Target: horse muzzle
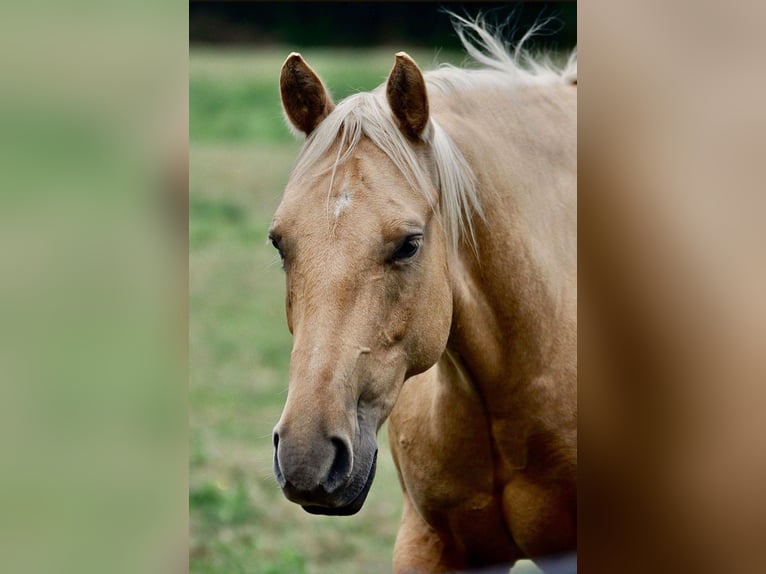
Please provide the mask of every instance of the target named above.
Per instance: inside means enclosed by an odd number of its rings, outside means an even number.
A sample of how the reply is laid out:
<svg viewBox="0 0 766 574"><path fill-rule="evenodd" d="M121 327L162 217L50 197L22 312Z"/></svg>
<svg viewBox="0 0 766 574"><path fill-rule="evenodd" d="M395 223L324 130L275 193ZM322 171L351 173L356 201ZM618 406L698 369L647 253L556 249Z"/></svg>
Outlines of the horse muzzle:
<svg viewBox="0 0 766 574"><path fill-rule="evenodd" d="M307 443L290 440L289 435L282 430L274 432L274 470L275 476L286 498L300 505L310 514L351 515L359 511L363 505L369 492L376 471L377 451L373 441L373 448L352 448L349 441L337 436L325 441L314 441Z"/></svg>

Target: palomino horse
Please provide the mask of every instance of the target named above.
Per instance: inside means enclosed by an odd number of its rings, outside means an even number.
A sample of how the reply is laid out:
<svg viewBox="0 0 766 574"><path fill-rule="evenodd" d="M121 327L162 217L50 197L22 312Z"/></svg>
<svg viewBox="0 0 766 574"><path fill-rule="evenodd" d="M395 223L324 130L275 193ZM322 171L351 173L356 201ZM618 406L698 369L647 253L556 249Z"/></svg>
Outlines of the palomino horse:
<svg viewBox="0 0 766 574"><path fill-rule="evenodd" d="M289 122L307 137L273 220L269 236L284 262L288 327L294 337L286 405L273 434L275 475L286 497L312 514L349 515L360 510L373 481L377 455L376 432L389 416L389 437L405 500L394 555L395 572L444 572L574 551L576 539L576 56L562 70L517 48L512 54L481 25L457 18L455 27L468 52L484 69L442 68L424 75L409 55L399 52L385 86L334 104L320 79L297 52L286 58L280 77L281 98Z"/></svg>

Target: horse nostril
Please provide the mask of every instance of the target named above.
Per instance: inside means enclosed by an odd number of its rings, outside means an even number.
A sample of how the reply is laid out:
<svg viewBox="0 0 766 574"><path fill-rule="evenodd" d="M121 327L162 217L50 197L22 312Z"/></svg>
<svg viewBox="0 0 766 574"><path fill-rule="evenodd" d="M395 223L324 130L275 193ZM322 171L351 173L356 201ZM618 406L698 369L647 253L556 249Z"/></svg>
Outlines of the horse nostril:
<svg viewBox="0 0 766 574"><path fill-rule="evenodd" d="M279 436L277 432L274 432L273 435L274 454L273 457L273 468L276 480L281 488L285 487L286 481L283 474L279 464L278 453Z"/></svg>
<svg viewBox="0 0 766 574"><path fill-rule="evenodd" d="M335 453L334 459L325 483L325 490L329 493L334 491L346 482L351 472L352 466L352 453L346 441L337 437L334 437L330 440L334 447Z"/></svg>

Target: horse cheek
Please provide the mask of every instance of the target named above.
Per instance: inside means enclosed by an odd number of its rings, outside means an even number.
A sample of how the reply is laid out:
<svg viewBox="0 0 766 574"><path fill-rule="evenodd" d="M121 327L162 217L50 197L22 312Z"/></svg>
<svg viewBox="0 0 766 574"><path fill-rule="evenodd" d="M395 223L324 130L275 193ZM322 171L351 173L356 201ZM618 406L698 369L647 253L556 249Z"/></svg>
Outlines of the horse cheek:
<svg viewBox="0 0 766 574"><path fill-rule="evenodd" d="M452 295L446 280L443 285L437 285L428 291L428 296L418 308L419 319L417 327L413 329L413 336L414 340L409 353L409 366L407 377L422 373L434 365L439 359L446 348L451 325L452 309Z"/></svg>

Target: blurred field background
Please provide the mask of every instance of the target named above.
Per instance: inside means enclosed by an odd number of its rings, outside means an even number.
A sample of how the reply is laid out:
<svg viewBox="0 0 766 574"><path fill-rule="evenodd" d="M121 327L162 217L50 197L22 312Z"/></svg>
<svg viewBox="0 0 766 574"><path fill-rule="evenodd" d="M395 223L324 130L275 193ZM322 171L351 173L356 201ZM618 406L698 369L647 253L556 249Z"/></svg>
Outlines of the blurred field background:
<svg viewBox="0 0 766 574"><path fill-rule="evenodd" d="M390 572L393 546L401 511L401 495L384 428L379 433L380 450L377 475L365 507L353 517L314 517L283 498L273 476L271 432L279 417L285 398L291 342L284 313L284 279L276 254L266 239L268 227L300 145L285 126L279 99L278 82L280 66L289 52L298 49L324 80L337 101L356 91L372 89L385 81L397 51L406 49L425 70L440 62L462 63L465 54L456 50L454 36L448 48L411 41L364 47L321 46L324 36L316 33L302 44L287 43L299 30L287 30L282 45L255 41L266 26L275 13L261 11L261 18L248 19L243 12L227 19L210 7L201 17L190 12L191 43L189 69L190 188L189 227L190 319L190 407L190 571L194 573L324 573L349 574ZM360 42L359 33L374 43L375 29L358 30L345 26L348 42ZM442 33L450 19L435 6L428 8ZM330 29L341 21L322 20ZM216 34L234 40L218 43ZM431 25L423 20L413 28ZM299 6L287 4L288 12Z"/></svg>

